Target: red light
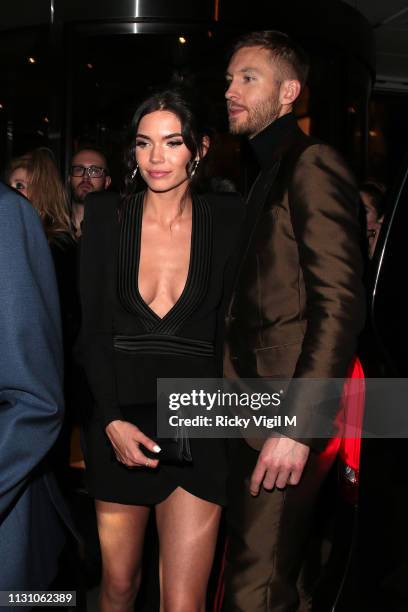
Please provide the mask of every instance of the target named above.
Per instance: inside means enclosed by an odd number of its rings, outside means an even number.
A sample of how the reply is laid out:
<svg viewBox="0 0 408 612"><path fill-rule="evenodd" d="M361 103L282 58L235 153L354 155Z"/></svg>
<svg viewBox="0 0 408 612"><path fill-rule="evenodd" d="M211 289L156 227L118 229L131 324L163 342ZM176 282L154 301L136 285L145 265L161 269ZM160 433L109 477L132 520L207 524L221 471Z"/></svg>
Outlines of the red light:
<svg viewBox="0 0 408 612"><path fill-rule="evenodd" d="M364 372L360 361L358 357L354 357L347 374L347 378L344 386L342 398L342 405L344 417L344 431L342 440L339 451L340 459L349 467L354 471L358 471L360 463L361 439L361 435L365 403L365 391Z"/></svg>

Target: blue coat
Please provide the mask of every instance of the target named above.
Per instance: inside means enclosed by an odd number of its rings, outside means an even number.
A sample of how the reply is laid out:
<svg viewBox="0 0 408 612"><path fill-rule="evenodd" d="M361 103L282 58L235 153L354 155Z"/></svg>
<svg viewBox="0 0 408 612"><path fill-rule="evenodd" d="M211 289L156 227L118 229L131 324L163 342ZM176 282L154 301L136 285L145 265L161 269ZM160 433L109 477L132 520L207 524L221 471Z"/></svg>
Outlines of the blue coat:
<svg viewBox="0 0 408 612"><path fill-rule="evenodd" d="M39 217L27 200L0 183L0 560L0 590L25 589L45 589L55 577L58 557L64 543L64 526L61 517L65 512L60 496L43 460L57 438L63 418L62 376L63 372L59 306L53 265L47 243Z"/></svg>

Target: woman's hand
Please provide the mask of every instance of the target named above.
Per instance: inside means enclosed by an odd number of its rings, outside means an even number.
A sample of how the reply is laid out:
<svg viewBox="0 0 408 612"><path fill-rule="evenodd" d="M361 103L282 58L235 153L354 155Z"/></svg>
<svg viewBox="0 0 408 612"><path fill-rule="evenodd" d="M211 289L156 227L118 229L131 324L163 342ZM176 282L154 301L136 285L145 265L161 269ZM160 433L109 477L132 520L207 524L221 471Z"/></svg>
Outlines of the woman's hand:
<svg viewBox="0 0 408 612"><path fill-rule="evenodd" d="M129 467L145 467L156 468L159 460L147 458L140 449L141 444L154 453L159 453L161 449L156 443L146 436L134 425L126 421L116 420L109 423L105 429L107 435L113 447L117 460Z"/></svg>

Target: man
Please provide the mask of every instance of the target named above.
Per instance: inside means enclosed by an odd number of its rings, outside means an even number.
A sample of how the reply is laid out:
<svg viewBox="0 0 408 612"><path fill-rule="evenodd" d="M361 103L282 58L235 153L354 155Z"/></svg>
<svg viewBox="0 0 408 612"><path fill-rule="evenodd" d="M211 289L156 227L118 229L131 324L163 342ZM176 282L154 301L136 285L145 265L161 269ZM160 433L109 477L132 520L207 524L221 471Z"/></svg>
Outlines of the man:
<svg viewBox="0 0 408 612"><path fill-rule="evenodd" d="M71 192L72 219L77 237L81 236L81 225L84 214L84 201L88 193L96 191L103 191L109 188L111 181L106 157L102 151L96 148L89 147L85 147L78 150L72 158L70 170L69 181Z"/></svg>
<svg viewBox="0 0 408 612"><path fill-rule="evenodd" d="M228 88L226 94L230 129L233 134L248 136L261 170L249 196L240 267L227 318L225 376L232 378L323 378L344 377L356 346L356 337L363 324L363 303L358 218L358 193L351 175L341 158L333 149L301 133L291 112L306 80L309 65L304 52L283 33L269 31L249 34L241 38L234 48L227 71ZM313 409L319 398L306 399L296 394L296 387L290 385L282 410L296 416L302 441L285 436L256 440L233 440L230 445L231 463L228 515L230 535L226 569L226 594L223 609L233 612L286 612L298 610L299 598L296 584L303 560L315 502L319 488L333 460L334 452L321 453L326 441L313 438Z"/></svg>
<svg viewBox="0 0 408 612"><path fill-rule="evenodd" d="M59 306L53 265L40 218L27 200L0 183L0 459L0 556L2 563L0 574L0 590L31 589L46 589L57 574L57 561L65 539L62 519L68 519L63 501L43 460L58 436L63 416L62 375L62 347L59 314Z"/></svg>

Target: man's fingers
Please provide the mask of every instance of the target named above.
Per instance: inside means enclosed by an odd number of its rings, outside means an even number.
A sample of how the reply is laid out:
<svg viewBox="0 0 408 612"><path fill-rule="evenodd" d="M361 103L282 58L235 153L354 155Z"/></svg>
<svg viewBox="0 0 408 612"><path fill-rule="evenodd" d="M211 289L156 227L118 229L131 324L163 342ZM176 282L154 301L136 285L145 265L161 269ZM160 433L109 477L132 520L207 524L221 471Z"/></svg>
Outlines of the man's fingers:
<svg viewBox="0 0 408 612"><path fill-rule="evenodd" d="M253 496L258 495L261 485L266 490L271 490L275 487L279 489L283 489L288 485L297 485L301 478L303 470L309 454L309 448L305 445L287 438L273 439L266 441L260 454L255 468L252 475L250 485L250 491Z"/></svg>
<svg viewBox="0 0 408 612"><path fill-rule="evenodd" d="M268 490L272 490L275 487L277 475L277 471L273 469L268 469L266 473L265 477L263 481L263 485L264 489Z"/></svg>
<svg viewBox="0 0 408 612"><path fill-rule="evenodd" d="M296 485L299 484L303 470L299 469L294 469L290 474L288 481L288 484L292 485Z"/></svg>
<svg viewBox="0 0 408 612"><path fill-rule="evenodd" d="M259 490L262 482L264 478L266 470L266 466L258 459L257 464L253 472L250 483L250 491L251 495L255 496L259 494Z"/></svg>
<svg viewBox="0 0 408 612"><path fill-rule="evenodd" d="M286 469L281 469L278 474L275 482L275 486L280 489L286 488L287 484L291 484L290 482L291 474L290 470Z"/></svg>

